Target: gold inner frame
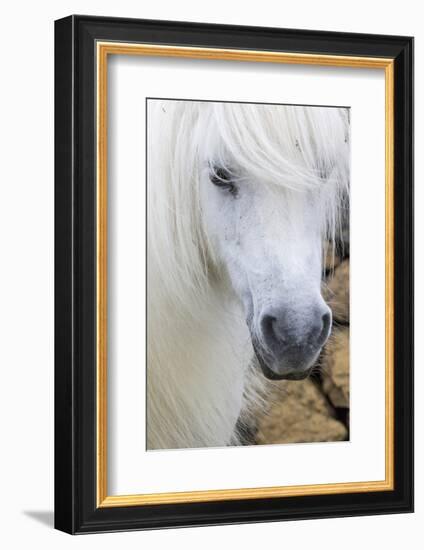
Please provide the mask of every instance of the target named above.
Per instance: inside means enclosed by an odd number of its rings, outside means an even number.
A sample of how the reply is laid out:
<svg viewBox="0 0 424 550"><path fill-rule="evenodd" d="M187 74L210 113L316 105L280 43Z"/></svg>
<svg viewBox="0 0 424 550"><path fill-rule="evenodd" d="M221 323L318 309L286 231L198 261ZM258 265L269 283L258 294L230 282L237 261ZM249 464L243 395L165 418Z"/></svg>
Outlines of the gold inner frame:
<svg viewBox="0 0 424 550"><path fill-rule="evenodd" d="M145 44L98 41L96 45L97 65L97 245L97 403L97 507L110 507L248 499L383 491L394 490L394 410L393 406L394 386L393 360L394 356L394 139L394 59L380 58L273 52L246 50L169 46ZM306 485L249 488L109 496L107 492L107 63L109 55L133 55L163 57L173 57L258 62L380 69L385 70L385 214L386 218L385 237L385 305L386 340L385 349L385 480L371 481Z"/></svg>

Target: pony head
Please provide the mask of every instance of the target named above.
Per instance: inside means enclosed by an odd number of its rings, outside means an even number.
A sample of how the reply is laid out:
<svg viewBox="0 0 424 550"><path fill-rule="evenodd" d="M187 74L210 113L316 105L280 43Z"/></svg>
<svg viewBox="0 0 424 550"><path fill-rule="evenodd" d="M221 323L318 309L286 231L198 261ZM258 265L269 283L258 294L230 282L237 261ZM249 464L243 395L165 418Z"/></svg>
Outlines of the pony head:
<svg viewBox="0 0 424 550"><path fill-rule="evenodd" d="M321 294L322 260L325 243L334 242L342 206L347 194L349 171L348 116L347 109L291 106L202 102L158 101L155 109L162 122L156 121L158 148L166 148L168 161L154 166L168 173L167 213L172 219L168 236L173 265L180 265L181 288L188 285L199 298L209 285L224 285L233 292L242 305L254 350L265 376L272 379L300 379L308 375L331 331L332 315Z"/></svg>

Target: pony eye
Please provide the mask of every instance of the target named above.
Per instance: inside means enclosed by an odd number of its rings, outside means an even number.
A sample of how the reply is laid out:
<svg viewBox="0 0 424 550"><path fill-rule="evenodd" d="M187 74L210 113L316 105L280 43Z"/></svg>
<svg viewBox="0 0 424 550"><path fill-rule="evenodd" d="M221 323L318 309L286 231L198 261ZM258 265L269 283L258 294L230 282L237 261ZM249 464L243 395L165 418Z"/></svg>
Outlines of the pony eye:
<svg viewBox="0 0 424 550"><path fill-rule="evenodd" d="M234 195L237 193L237 188L234 183L232 178L232 174L227 170L223 168L213 168L213 169L210 175L210 181L216 186L220 188L229 192Z"/></svg>

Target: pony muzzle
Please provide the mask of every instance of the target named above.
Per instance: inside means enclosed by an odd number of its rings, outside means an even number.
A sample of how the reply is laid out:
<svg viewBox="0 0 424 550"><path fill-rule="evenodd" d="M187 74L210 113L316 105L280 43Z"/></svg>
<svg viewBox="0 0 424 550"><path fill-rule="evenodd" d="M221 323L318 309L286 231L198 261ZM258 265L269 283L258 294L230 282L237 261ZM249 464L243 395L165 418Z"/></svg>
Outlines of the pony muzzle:
<svg viewBox="0 0 424 550"><path fill-rule="evenodd" d="M259 335L252 336L253 346L260 365L265 376L270 379L281 379L300 380L306 378L310 373L319 355L331 332L332 316L331 311L323 301L318 305L314 306L303 312L291 312L284 308L269 308L262 313L258 325Z"/></svg>

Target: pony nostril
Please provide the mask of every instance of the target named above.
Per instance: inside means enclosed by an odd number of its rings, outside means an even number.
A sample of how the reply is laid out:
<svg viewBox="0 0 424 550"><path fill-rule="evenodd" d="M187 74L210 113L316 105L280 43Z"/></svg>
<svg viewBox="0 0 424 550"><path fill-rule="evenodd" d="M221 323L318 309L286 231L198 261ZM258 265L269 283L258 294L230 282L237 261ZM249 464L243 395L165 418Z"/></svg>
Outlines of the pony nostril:
<svg viewBox="0 0 424 550"><path fill-rule="evenodd" d="M276 349L280 347L285 344L287 338L286 333L287 327L284 321L284 316L278 317L271 315L266 314L262 317L261 324L261 330L263 339L266 345L271 349Z"/></svg>
<svg viewBox="0 0 424 550"><path fill-rule="evenodd" d="M321 346L324 344L328 337L332 320L332 316L330 311L329 311L322 315L322 326L321 331L318 338L318 345Z"/></svg>
<svg viewBox="0 0 424 550"><path fill-rule="evenodd" d="M268 342L274 340L276 336L275 333L274 329L274 325L277 319L273 316L269 315L264 315L261 321L261 329L265 342Z"/></svg>

